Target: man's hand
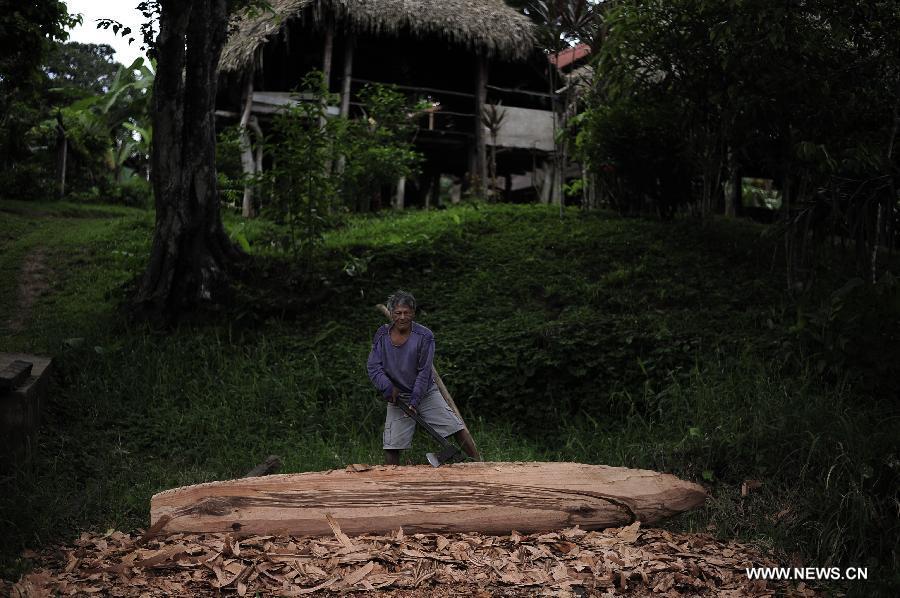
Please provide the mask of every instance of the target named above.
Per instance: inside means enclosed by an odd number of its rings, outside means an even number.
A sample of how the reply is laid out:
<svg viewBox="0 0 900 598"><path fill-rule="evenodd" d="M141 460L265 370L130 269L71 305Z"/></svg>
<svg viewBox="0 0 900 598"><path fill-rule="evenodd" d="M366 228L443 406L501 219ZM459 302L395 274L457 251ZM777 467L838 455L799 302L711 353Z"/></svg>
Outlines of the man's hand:
<svg viewBox="0 0 900 598"><path fill-rule="evenodd" d="M391 396L386 399L389 403L394 404L396 404L397 399L399 395L399 390L395 387L393 387L391 392Z"/></svg>

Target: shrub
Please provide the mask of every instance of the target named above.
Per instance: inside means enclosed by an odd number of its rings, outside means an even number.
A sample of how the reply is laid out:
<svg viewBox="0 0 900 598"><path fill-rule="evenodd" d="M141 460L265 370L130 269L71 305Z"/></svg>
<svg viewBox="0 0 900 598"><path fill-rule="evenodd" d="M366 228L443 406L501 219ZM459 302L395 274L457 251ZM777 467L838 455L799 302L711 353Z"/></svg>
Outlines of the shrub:
<svg viewBox="0 0 900 598"><path fill-rule="evenodd" d="M797 322L790 330L802 350L801 355L812 363L817 373L827 375L832 381L847 376L867 394L881 394L892 397L900 370L900 309L900 284L888 271L875 285L867 285L861 278L852 278L824 299L817 307L799 309Z"/></svg>
<svg viewBox="0 0 900 598"><path fill-rule="evenodd" d="M662 217L671 217L676 209L691 202L691 168L683 141L672 123L677 121L677 116L668 109L648 103L621 99L617 104L591 106L580 118L581 128L576 138L577 155L598 175L604 200L621 213L630 214L657 211Z"/></svg>
<svg viewBox="0 0 900 598"><path fill-rule="evenodd" d="M113 186L110 192L109 197L112 203L117 203L131 207L148 208L152 206L152 188L150 182L138 175L132 175L116 185Z"/></svg>

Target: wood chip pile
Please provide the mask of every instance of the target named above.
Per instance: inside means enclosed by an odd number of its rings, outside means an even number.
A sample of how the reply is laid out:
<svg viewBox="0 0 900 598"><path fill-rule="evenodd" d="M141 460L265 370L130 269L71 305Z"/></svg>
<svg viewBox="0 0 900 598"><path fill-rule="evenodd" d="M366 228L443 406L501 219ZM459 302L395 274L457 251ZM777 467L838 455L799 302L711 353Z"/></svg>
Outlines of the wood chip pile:
<svg viewBox="0 0 900 598"><path fill-rule="evenodd" d="M83 533L75 546L26 555L37 560L38 567L14 585L0 586L0 594L16 596L83 595L126 596L297 596L316 593L378 592L398 596L518 596L533 595L582 596L586 595L745 596L778 595L813 596L817 594L805 585L747 579L745 567L779 566L754 548L734 542L720 542L705 534L680 534L658 529L641 529L638 522L626 527L587 532L576 527L546 534L497 536L473 534L405 534L402 529L390 535L347 537L334 519L328 518L335 535L322 538L255 536L245 537L229 534L181 534L153 539L152 531L142 536L110 531L104 535Z"/></svg>

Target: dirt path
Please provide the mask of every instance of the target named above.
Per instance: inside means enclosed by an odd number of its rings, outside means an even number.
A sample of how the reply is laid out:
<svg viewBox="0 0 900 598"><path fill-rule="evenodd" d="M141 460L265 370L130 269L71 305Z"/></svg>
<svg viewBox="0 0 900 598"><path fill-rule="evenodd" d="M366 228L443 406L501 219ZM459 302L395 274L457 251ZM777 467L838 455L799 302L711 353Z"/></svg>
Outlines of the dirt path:
<svg viewBox="0 0 900 598"><path fill-rule="evenodd" d="M47 252L44 247L38 246L29 251L22 260L22 267L18 278L16 298L4 325L11 333L21 333L26 329L26 325L31 313L31 309L38 298L49 290L49 278L50 270L47 264Z"/></svg>

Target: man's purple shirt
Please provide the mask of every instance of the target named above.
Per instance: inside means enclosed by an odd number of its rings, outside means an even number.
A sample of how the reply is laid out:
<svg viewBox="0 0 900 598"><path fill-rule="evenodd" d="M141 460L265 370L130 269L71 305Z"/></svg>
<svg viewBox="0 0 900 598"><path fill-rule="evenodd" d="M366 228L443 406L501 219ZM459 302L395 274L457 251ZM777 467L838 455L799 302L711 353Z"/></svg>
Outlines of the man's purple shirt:
<svg viewBox="0 0 900 598"><path fill-rule="evenodd" d="M399 347L393 346L390 336L390 324L382 325L375 333L373 344L367 363L367 370L369 377L379 392L386 398L390 398L394 386L401 393L411 394L410 405L416 406L433 383L432 366L435 349L434 335L428 328L413 322L409 337L405 343Z"/></svg>

